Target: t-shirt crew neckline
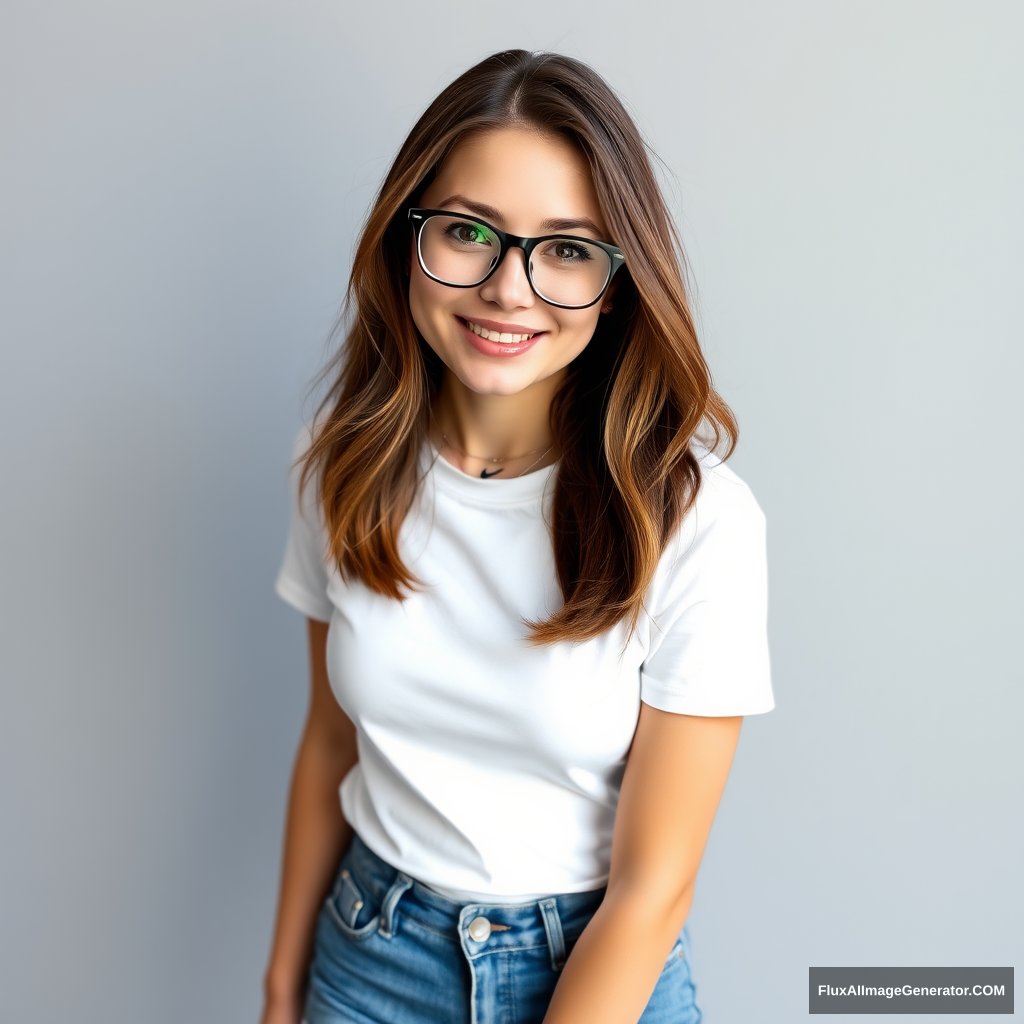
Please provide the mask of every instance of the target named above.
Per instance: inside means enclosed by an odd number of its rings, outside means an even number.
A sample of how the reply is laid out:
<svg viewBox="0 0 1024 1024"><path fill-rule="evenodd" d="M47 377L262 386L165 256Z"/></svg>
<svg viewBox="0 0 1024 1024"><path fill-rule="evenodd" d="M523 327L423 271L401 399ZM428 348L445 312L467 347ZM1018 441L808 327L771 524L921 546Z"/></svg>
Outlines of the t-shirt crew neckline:
<svg viewBox="0 0 1024 1024"><path fill-rule="evenodd" d="M472 477L439 457L425 441L418 455L421 484L398 539L405 563L422 583L401 602L369 591L359 578L347 579L333 564L315 485L300 490L294 469L292 524L277 587L280 595L304 613L332 624L327 656L333 694L359 731L360 759L341 785L342 812L368 847L394 868L459 902L479 904L532 902L532 897L596 889L609 878L610 844L622 774L642 703L665 712L709 717L757 714L772 707L768 659L764 517L747 487L726 466L710 465L694 508L660 558L637 633L624 648L621 628L576 644L530 644L524 622L544 620L562 606L550 529L558 463L507 480Z"/></svg>
<svg viewBox="0 0 1024 1024"><path fill-rule="evenodd" d="M531 503L543 497L547 486L557 470L558 462L523 475L507 479L474 477L462 471L443 458L439 451L433 444L429 444L425 451L428 472L432 472L435 486L439 489L464 501L475 504L491 506L505 506Z"/></svg>

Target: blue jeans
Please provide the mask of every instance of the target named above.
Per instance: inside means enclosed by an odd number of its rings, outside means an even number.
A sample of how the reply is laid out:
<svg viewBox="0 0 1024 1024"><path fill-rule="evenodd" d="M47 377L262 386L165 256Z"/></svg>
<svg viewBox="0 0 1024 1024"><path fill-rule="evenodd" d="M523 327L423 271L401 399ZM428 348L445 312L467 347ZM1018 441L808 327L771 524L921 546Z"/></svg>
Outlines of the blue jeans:
<svg viewBox="0 0 1024 1024"><path fill-rule="evenodd" d="M356 836L342 863L333 889L319 914L305 1015L308 1024L541 1024L561 969L574 944L602 900L604 890L558 895L527 904L462 904L451 901L380 860ZM684 928L665 962L664 969L639 1024L698 1024L702 1016L694 1001L694 986L690 978L688 933Z"/></svg>

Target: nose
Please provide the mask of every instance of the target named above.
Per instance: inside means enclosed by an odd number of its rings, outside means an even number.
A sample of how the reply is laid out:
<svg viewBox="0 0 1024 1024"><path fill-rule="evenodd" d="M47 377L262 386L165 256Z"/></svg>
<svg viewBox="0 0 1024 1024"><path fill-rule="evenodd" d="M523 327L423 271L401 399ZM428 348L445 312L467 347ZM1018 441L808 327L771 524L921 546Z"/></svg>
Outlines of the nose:
<svg viewBox="0 0 1024 1024"><path fill-rule="evenodd" d="M509 248L495 272L480 288L480 295L485 301L492 302L507 310L532 306L536 300L529 282L523 249Z"/></svg>

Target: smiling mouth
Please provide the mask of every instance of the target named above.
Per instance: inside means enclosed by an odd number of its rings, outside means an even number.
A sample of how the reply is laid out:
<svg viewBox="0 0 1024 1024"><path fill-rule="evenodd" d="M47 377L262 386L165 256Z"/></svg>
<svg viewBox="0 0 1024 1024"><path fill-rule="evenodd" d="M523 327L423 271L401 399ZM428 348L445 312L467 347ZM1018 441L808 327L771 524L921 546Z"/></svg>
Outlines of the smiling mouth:
<svg viewBox="0 0 1024 1024"><path fill-rule="evenodd" d="M501 344L519 344L529 340L544 332L524 333L501 333L487 329L468 319L459 318L466 327L481 338Z"/></svg>

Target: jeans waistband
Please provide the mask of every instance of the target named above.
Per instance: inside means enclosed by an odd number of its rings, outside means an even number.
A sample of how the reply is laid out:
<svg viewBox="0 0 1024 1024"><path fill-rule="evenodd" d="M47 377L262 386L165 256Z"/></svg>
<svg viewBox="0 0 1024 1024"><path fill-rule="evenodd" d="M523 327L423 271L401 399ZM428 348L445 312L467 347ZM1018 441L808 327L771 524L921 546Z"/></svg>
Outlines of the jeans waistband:
<svg viewBox="0 0 1024 1024"><path fill-rule="evenodd" d="M560 970L567 956L567 945L573 943L601 903L606 889L554 895L526 903L461 903L453 901L395 868L379 857L356 835L345 861L357 887L379 908L379 933L389 939L395 931L395 914L401 900L405 911L428 927L449 935L461 943L469 960L503 950L548 945L553 968Z"/></svg>

